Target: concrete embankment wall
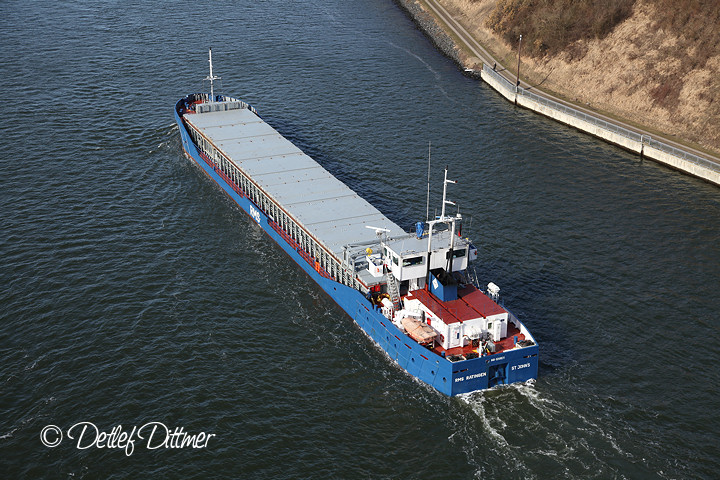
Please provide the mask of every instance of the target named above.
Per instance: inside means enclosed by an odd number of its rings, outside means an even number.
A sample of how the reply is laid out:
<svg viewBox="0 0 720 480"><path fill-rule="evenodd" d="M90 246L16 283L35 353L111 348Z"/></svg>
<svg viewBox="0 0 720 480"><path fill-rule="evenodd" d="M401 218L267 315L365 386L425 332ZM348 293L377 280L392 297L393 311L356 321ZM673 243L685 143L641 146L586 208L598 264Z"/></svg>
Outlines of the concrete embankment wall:
<svg viewBox="0 0 720 480"><path fill-rule="evenodd" d="M509 101L592 135L670 167L690 174L720 186L720 164L653 139L647 135L634 132L580 111L537 95L522 88L518 88L487 65L484 65L479 77ZM438 49L462 66L458 48L453 41L430 13L424 9L420 3L414 0L393 0L400 6L406 10L418 27L426 33ZM477 76L475 71L472 76Z"/></svg>
<svg viewBox="0 0 720 480"><path fill-rule="evenodd" d="M485 72L484 68L481 74L481 78L487 83L495 90L508 100L516 104L516 99L517 95L514 90L507 89L500 79L495 76Z"/></svg>
<svg viewBox="0 0 720 480"><path fill-rule="evenodd" d="M653 160L720 186L720 165L706 159L655 140L648 136L637 133L570 107L539 96L522 88L518 88L485 64L481 73L481 78L505 98L517 105L539 113L570 126Z"/></svg>

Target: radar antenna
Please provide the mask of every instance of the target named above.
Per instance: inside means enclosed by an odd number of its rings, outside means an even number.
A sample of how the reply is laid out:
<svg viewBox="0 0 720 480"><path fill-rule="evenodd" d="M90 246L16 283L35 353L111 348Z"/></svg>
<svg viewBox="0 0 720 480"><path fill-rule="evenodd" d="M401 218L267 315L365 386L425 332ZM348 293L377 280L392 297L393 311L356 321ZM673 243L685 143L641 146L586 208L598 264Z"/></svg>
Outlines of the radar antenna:
<svg viewBox="0 0 720 480"><path fill-rule="evenodd" d="M382 234L383 233L389 233L390 231L389 229L377 227L369 226L365 226L365 228L371 229L375 231L376 234L379 238Z"/></svg>

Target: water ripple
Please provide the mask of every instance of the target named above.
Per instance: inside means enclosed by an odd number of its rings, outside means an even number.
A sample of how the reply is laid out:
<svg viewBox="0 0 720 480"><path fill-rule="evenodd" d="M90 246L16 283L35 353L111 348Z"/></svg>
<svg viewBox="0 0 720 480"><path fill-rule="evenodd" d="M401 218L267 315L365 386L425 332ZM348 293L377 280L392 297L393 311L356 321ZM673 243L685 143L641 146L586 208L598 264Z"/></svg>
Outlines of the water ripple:
<svg viewBox="0 0 720 480"><path fill-rule="evenodd" d="M218 2L212 12L191 2L65 3L3 2L0 86L9 100L0 130L3 146L0 198L0 386L0 462L7 478L46 478L49 472L68 478L176 477L180 464L186 478L486 478L713 478L718 469L718 420L707 414L718 410L717 335L720 196L716 188L626 153L506 103L486 87L467 78L437 52L399 9L385 0L354 2ZM500 284L506 304L531 328L542 347L539 381L450 400L402 371L183 154L171 109L180 96L201 89L210 45L227 93L248 100L280 131L400 225L409 227L424 215L428 142L432 142L433 180L447 164L459 182L449 193L467 218L464 231L480 247L479 277ZM50 423L65 427L90 420L106 431L154 421L217 434L207 449L123 452L104 449L79 450L68 442L49 450L38 441L41 429ZM441 182L432 182L431 204L439 204Z"/></svg>

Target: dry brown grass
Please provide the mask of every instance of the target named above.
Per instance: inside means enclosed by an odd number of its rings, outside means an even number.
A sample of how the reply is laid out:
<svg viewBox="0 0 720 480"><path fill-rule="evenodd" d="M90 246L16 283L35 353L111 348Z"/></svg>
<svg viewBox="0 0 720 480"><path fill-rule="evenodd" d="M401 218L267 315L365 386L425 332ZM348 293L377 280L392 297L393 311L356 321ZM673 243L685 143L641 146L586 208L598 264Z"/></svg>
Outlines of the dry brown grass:
<svg viewBox="0 0 720 480"><path fill-rule="evenodd" d="M533 57L523 54L521 74L524 80L567 98L664 133L720 152L720 76L720 9L714 0L638 0L612 3L618 5L632 4L628 14L611 28L594 28L599 18L582 9L596 4L589 0L578 10L566 10L576 15L583 13L592 18L556 37L564 41L556 44L541 41ZM439 0L482 43L506 66L514 66L519 30L507 37L497 33L489 25L503 24L497 20L488 20L500 6L515 5L516 11L526 2L535 5L566 5L562 0ZM523 52L527 52L526 46L539 43L529 32L543 31L538 28L523 32ZM562 26L567 19L553 17L547 22ZM539 26L544 21L539 17L534 20ZM507 28L520 23L505 23Z"/></svg>
<svg viewBox="0 0 720 480"><path fill-rule="evenodd" d="M572 52L573 56L583 56L584 50L569 47L580 39L603 38L618 24L630 15L635 0L517 0L498 0L494 9L485 21L485 26L509 43L515 42L522 33L528 41L526 51L533 56L556 55L561 52L567 51Z"/></svg>

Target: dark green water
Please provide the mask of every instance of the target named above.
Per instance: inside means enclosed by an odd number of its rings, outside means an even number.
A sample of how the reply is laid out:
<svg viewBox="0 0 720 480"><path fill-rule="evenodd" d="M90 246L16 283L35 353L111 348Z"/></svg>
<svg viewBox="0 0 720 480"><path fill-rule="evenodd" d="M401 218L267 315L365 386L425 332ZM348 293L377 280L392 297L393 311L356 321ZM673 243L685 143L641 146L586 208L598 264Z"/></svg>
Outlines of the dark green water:
<svg viewBox="0 0 720 480"><path fill-rule="evenodd" d="M636 157L506 103L485 86L463 76L451 62L439 55L391 0L196 3L180 2L3 2L0 7L2 185L0 199L0 477L11 478L717 478L719 466L720 189ZM177 98L201 89L210 45L225 93L247 100L274 126L399 224L409 228L425 215L426 145L433 143L434 204L438 204L439 175L447 163L458 183L449 194L473 220L465 232L479 244L481 280L498 283L509 305L533 332L542 347L538 382L449 400L399 370L222 192L183 156L172 113ZM116 448L84 448L66 435L79 422L90 422L103 432L157 422L195 434L214 434L205 448L149 448L139 440L131 456ZM47 425L58 425L64 438L54 449L43 445L40 434Z"/></svg>

